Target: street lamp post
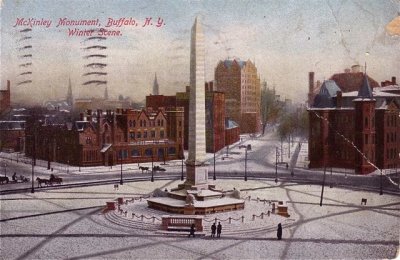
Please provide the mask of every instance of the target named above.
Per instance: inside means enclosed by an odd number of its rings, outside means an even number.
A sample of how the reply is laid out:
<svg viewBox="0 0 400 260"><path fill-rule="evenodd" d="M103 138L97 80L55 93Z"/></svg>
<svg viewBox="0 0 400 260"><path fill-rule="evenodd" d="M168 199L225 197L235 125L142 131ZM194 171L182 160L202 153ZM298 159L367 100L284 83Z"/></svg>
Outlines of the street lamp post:
<svg viewBox="0 0 400 260"><path fill-rule="evenodd" d="M153 153L151 159L152 157L152 169L151 182L154 182L154 173L153 160Z"/></svg>
<svg viewBox="0 0 400 260"><path fill-rule="evenodd" d="M383 174L381 169L380 174L380 195L383 195Z"/></svg>
<svg viewBox="0 0 400 260"><path fill-rule="evenodd" d="M213 176L213 180L216 180L216 169L215 171L216 165L216 159L215 150L214 148L214 152L213 161L214 159L213 165L214 169Z"/></svg>
<svg viewBox="0 0 400 260"><path fill-rule="evenodd" d="M279 182L278 181L277 169L278 161L278 147L276 147L276 156L275 171L275 177L276 175L275 179L275 183Z"/></svg>
<svg viewBox="0 0 400 260"><path fill-rule="evenodd" d="M32 166L32 170L31 174L32 175L31 177L32 181L31 185L32 183L31 189L31 193L34 193L34 160L32 156L32 163L31 161Z"/></svg>
<svg viewBox="0 0 400 260"><path fill-rule="evenodd" d="M245 175L244 180L247 181L247 150L248 150L246 146L245 151Z"/></svg>
<svg viewBox="0 0 400 260"><path fill-rule="evenodd" d="M326 170L326 166L325 165L324 170L323 180L321 194L320 202L320 206L322 206L323 196L324 189L325 183Z"/></svg>
<svg viewBox="0 0 400 260"><path fill-rule="evenodd" d="M183 173L184 167L184 158L182 158L181 161L181 181L185 180L184 179L184 175Z"/></svg>
<svg viewBox="0 0 400 260"><path fill-rule="evenodd" d="M120 185L123 185L123 180L122 173L123 169L121 168L123 168L122 155L122 151L121 149L120 160L121 165L120 174Z"/></svg>

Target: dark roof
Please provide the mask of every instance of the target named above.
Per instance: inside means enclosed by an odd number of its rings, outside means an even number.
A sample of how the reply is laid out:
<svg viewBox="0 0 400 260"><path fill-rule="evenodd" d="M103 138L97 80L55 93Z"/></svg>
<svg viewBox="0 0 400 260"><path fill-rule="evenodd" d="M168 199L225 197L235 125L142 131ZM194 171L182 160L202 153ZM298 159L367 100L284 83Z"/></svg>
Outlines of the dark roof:
<svg viewBox="0 0 400 260"><path fill-rule="evenodd" d="M240 67L241 68L246 65L246 62L244 61L233 59L235 60L225 60L224 63L225 67L230 68L232 66L233 62L236 62Z"/></svg>
<svg viewBox="0 0 400 260"><path fill-rule="evenodd" d="M365 74L362 86L361 87L359 90L358 95L358 97L365 98L371 98L373 97L372 90L369 83L368 76Z"/></svg>
<svg viewBox="0 0 400 260"><path fill-rule="evenodd" d="M330 80L326 80L328 81L324 81L320 89L319 93L315 96L314 100L313 107L320 108L327 108L334 107L333 97L335 97L338 90L339 91L341 90L340 89L335 82L336 81Z"/></svg>
<svg viewBox="0 0 400 260"><path fill-rule="evenodd" d="M334 80L339 87L342 91L343 92L359 91L363 83L364 77L364 73L360 72L356 72L358 73L341 73L335 74L331 76L331 80ZM373 79L369 77L368 76L368 80L371 88L375 88L380 86L378 82Z"/></svg>
<svg viewBox="0 0 400 260"><path fill-rule="evenodd" d="M334 103L332 99L332 97L330 97L327 95L321 94L317 94L314 99L313 107L318 108L329 108L334 107Z"/></svg>
<svg viewBox="0 0 400 260"><path fill-rule="evenodd" d="M320 90L319 94L323 94L329 96L329 97L333 97L336 96L337 92L337 91L341 91L340 89L335 82L336 81L331 80L327 80L325 81L324 81L320 89Z"/></svg>

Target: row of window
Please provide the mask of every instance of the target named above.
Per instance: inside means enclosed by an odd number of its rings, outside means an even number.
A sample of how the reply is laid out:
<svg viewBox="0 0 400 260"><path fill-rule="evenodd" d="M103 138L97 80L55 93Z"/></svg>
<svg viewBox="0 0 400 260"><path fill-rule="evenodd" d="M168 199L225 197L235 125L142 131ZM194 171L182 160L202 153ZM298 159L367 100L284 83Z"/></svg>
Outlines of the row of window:
<svg viewBox="0 0 400 260"><path fill-rule="evenodd" d="M99 155L98 150L84 150L83 153L83 160L84 162L93 161L98 161L99 159Z"/></svg>
<svg viewBox="0 0 400 260"><path fill-rule="evenodd" d="M389 132L391 133L387 133L386 136L386 143L390 143L397 142L397 133L395 132Z"/></svg>
<svg viewBox="0 0 400 260"><path fill-rule="evenodd" d="M148 148L141 152L141 150L137 149L131 149L129 152L130 152L130 156L133 157L151 156L156 155L159 157L163 157L165 153L165 148L157 148L156 150L156 154L153 154L153 148ZM118 159L124 159L128 158L128 154L128 150L124 149L125 150L119 150L118 155ZM176 155L176 148L174 147L168 147L167 150L167 154L165 155Z"/></svg>
<svg viewBox="0 0 400 260"><path fill-rule="evenodd" d="M391 149L387 149L386 152L386 158L389 159L394 159L398 158L398 155L397 148L389 148Z"/></svg>
<svg viewBox="0 0 400 260"><path fill-rule="evenodd" d="M389 115L391 116L387 116L386 120L388 128L389 127L397 127L398 121L397 117L399 116L393 115Z"/></svg>
<svg viewBox="0 0 400 260"><path fill-rule="evenodd" d="M147 127L147 125L150 126L156 126L156 122L157 124L157 126L164 126L164 121L163 119L159 119L156 121L138 120L138 125L141 127ZM136 127L136 120L129 120L129 127Z"/></svg>
<svg viewBox="0 0 400 260"><path fill-rule="evenodd" d="M130 139L147 139L149 137L148 132L149 131L142 131L144 132L139 131L137 132L131 132L129 133ZM150 138L154 138L156 137L156 133L155 130L151 130L150 133ZM160 130L159 135L160 138L165 138L165 134L164 130Z"/></svg>

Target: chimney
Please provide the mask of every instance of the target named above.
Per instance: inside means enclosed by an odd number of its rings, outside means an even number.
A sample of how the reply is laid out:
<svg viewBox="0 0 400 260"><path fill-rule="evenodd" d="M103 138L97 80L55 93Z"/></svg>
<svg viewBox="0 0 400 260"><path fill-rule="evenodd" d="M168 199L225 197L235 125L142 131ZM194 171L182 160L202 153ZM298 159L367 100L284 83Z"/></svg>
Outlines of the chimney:
<svg viewBox="0 0 400 260"><path fill-rule="evenodd" d="M309 93L313 93L314 91L314 72L309 72Z"/></svg>
<svg viewBox="0 0 400 260"><path fill-rule="evenodd" d="M341 91L337 91L336 96L336 106L337 108L341 108L343 106L343 102L342 93Z"/></svg>
<svg viewBox="0 0 400 260"><path fill-rule="evenodd" d="M7 91L10 92L10 80L7 80Z"/></svg>
<svg viewBox="0 0 400 260"><path fill-rule="evenodd" d="M392 85L397 85L396 81L396 77L394 76L392 76Z"/></svg>
<svg viewBox="0 0 400 260"><path fill-rule="evenodd" d="M190 90L190 86L186 86L186 92L189 92Z"/></svg>

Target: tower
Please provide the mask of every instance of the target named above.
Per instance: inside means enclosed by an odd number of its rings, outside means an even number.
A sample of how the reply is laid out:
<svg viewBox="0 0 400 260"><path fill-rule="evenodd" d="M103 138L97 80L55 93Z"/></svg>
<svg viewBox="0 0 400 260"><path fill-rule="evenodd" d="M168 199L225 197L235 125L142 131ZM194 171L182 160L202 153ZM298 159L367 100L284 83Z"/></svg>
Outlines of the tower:
<svg viewBox="0 0 400 260"><path fill-rule="evenodd" d="M187 162L186 160L187 177L185 185L199 187L207 185L208 177L207 168L203 166L204 164L206 152L205 105L205 91L204 87L205 77L205 55L204 36L203 31L199 17L196 17L194 24L191 31L191 44L190 67L190 88L189 111L189 138L188 142L189 146L189 154Z"/></svg>
<svg viewBox="0 0 400 260"><path fill-rule="evenodd" d="M157 80L157 76L155 72L155 76L153 84L153 95L159 95L159 85Z"/></svg>
<svg viewBox="0 0 400 260"><path fill-rule="evenodd" d="M108 90L106 85L104 93L104 100L108 100Z"/></svg>
<svg viewBox="0 0 400 260"><path fill-rule="evenodd" d="M69 82L67 95L66 100L68 104L68 105L72 105L73 103L72 87L70 78L69 77Z"/></svg>
<svg viewBox="0 0 400 260"><path fill-rule="evenodd" d="M365 156L370 162L375 163L375 105L376 101L373 97L372 91L369 83L367 75L365 73L362 86L359 90L357 98L352 101L355 103L355 144L359 150L363 154L357 153L355 158L356 168L356 173L361 174L367 174L372 172L375 168L363 157Z"/></svg>

